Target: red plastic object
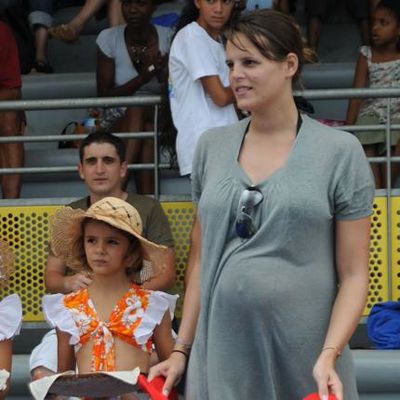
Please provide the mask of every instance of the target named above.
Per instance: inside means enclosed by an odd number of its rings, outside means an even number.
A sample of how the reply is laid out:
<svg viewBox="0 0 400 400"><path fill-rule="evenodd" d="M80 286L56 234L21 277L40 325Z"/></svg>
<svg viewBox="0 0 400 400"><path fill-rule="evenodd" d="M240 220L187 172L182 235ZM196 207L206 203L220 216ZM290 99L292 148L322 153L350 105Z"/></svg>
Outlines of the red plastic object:
<svg viewBox="0 0 400 400"><path fill-rule="evenodd" d="M302 400L321 400L321 399L318 393L312 393L308 395ZM335 395L331 394L329 394L328 400L337 400Z"/></svg>
<svg viewBox="0 0 400 400"><path fill-rule="evenodd" d="M162 393L162 389L165 382L165 378L161 376L155 377L150 383L147 379L145 375L140 374L138 378L138 384L142 391L150 395L151 400L178 400L178 396L175 389L172 390L168 397L164 396Z"/></svg>

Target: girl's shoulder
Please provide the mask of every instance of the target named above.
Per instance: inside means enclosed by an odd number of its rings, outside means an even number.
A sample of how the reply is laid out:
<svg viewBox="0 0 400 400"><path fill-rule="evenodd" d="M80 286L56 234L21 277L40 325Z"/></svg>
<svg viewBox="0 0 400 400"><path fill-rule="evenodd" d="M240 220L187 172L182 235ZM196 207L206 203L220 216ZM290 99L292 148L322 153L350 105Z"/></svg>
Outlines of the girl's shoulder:
<svg viewBox="0 0 400 400"><path fill-rule="evenodd" d="M3 298L0 302L0 341L3 340L10 339L19 333L21 325L22 319L22 306L20 298L17 294L13 294Z"/></svg>
<svg viewBox="0 0 400 400"><path fill-rule="evenodd" d="M178 38L180 38L177 40L182 40L184 39L196 37L200 37L209 39L210 38L208 34L206 32L197 22L193 21L187 25L177 32L177 33L174 40Z"/></svg>
<svg viewBox="0 0 400 400"><path fill-rule="evenodd" d="M396 51L386 52L378 51L372 47L366 46L362 46L362 48L365 48L363 55L367 58L370 63L376 65L381 65L385 67L390 67L394 64L397 64L400 60L400 51Z"/></svg>
<svg viewBox="0 0 400 400"><path fill-rule="evenodd" d="M364 45L360 47L360 54L367 58L369 60L371 60L372 52L371 47L366 45Z"/></svg>

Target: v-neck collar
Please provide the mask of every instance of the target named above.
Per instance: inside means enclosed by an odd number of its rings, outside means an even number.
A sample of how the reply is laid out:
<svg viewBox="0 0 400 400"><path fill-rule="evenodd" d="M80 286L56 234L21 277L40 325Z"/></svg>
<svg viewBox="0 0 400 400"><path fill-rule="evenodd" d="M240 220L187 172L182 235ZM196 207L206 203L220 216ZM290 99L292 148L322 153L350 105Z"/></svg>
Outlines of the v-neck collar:
<svg viewBox="0 0 400 400"><path fill-rule="evenodd" d="M258 182L253 182L240 164L239 159L240 152L242 148L246 134L247 134L251 120L251 116L248 120L246 124L243 124L243 131L240 135L235 149L234 156L234 164L240 175L246 182L247 185L261 187L269 183L273 179L281 174L288 166L291 162L297 151L297 148L301 142L304 135L304 125L307 117L299 113L299 117L297 123L297 133L294 141L292 145L287 158L283 165L275 170L270 174Z"/></svg>

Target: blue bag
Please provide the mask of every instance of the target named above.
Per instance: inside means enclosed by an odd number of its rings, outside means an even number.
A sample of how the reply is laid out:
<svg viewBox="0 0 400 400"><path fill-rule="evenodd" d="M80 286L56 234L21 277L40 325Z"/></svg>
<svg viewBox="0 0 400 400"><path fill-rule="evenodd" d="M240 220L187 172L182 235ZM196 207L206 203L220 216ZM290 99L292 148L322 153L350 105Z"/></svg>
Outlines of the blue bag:
<svg viewBox="0 0 400 400"><path fill-rule="evenodd" d="M378 349L400 349L400 302L387 301L389 302L378 303L373 306L367 320L368 335L374 345Z"/></svg>

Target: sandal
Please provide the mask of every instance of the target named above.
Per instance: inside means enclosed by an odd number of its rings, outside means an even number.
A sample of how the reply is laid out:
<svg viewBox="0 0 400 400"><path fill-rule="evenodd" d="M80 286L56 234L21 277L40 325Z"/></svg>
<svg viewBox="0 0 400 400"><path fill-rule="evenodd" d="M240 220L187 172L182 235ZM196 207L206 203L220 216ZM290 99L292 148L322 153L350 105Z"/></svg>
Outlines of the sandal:
<svg viewBox="0 0 400 400"><path fill-rule="evenodd" d="M79 37L78 33L74 30L67 24L63 24L53 27L49 28L48 33L54 38L58 39L67 43L72 43L76 42L79 38Z"/></svg>
<svg viewBox="0 0 400 400"><path fill-rule="evenodd" d="M54 72L53 68L51 66L47 61L43 60L35 60L33 63L33 68L34 68L36 72L50 74Z"/></svg>

